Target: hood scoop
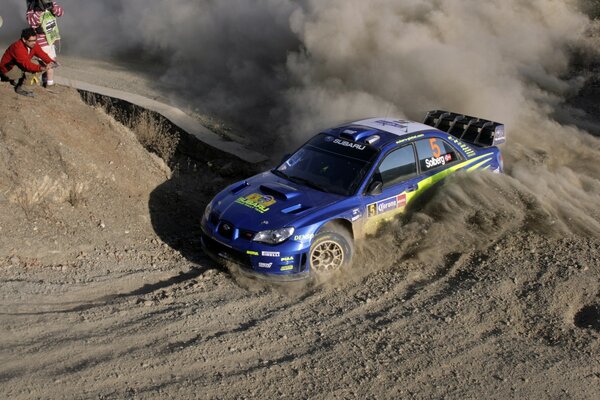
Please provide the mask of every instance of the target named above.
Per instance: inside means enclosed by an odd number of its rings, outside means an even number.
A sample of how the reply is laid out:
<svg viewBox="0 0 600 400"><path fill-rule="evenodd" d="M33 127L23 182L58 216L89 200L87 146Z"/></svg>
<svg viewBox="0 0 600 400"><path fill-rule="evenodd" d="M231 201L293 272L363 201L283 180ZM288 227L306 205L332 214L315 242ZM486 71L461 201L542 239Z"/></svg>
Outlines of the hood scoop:
<svg viewBox="0 0 600 400"><path fill-rule="evenodd" d="M243 189L249 186L248 182L247 181L243 181L238 185L231 189L231 193L234 194L238 193L239 192Z"/></svg>
<svg viewBox="0 0 600 400"><path fill-rule="evenodd" d="M260 190L264 193L272 196L278 199L283 200L289 200L300 195L298 191L292 187L282 184L265 184L260 186Z"/></svg>
<svg viewBox="0 0 600 400"><path fill-rule="evenodd" d="M307 210L312 207L300 204L297 204L290 207L281 210L281 212L285 214L289 214L293 215L298 214Z"/></svg>

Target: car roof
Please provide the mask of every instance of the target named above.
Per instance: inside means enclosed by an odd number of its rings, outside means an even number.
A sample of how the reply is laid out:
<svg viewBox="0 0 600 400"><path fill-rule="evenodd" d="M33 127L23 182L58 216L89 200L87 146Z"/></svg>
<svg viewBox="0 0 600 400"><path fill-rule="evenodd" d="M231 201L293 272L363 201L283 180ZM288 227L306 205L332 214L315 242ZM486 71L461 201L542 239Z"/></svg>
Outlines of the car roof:
<svg viewBox="0 0 600 400"><path fill-rule="evenodd" d="M393 141L394 142L403 137L408 138L414 134L427 132L434 133L444 133L428 125L412 121L400 119L379 117L380 118L370 118L347 123L331 129L324 131L324 133L332 134L339 137L357 142L367 143L376 148L381 148Z"/></svg>

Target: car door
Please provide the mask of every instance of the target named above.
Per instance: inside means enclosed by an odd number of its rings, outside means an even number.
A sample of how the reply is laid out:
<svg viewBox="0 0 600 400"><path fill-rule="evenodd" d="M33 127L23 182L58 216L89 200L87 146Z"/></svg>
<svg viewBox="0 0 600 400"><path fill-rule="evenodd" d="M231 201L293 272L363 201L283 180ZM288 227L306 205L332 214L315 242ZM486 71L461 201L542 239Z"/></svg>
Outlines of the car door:
<svg viewBox="0 0 600 400"><path fill-rule="evenodd" d="M417 192L419 178L418 174L416 153L413 144L409 144L394 149L386 154L370 178L368 188L374 188L376 182L381 182L381 189L363 195L363 203L365 220L364 229L365 234L374 233L381 222L392 218L403 211L410 199Z"/></svg>
<svg viewBox="0 0 600 400"><path fill-rule="evenodd" d="M415 141L414 145L417 151L417 157L419 165L420 177L418 185L418 189L419 193L424 191L436 183L439 182L453 171L453 166L463 161L463 158L457 150L443 139L436 137L427 138Z"/></svg>

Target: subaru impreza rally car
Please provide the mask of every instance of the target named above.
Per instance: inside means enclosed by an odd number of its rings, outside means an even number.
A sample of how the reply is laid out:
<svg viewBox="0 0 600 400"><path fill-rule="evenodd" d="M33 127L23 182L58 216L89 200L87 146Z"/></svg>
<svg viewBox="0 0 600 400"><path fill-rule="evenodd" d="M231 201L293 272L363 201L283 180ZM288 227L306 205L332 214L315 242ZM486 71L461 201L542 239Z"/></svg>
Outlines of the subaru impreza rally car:
<svg viewBox="0 0 600 400"><path fill-rule="evenodd" d="M207 205L202 220L202 244L205 252L217 259L233 261L251 275L279 280L302 279L314 274L338 270L349 264L353 255L353 242L376 230L379 223L400 213L426 189L455 171L489 170L499 173L503 172L503 159L497 146L506 141L504 124L444 111L430 111L423 123L387 118L372 118L349 123L323 131L312 138L275 168L229 186L221 192Z"/></svg>

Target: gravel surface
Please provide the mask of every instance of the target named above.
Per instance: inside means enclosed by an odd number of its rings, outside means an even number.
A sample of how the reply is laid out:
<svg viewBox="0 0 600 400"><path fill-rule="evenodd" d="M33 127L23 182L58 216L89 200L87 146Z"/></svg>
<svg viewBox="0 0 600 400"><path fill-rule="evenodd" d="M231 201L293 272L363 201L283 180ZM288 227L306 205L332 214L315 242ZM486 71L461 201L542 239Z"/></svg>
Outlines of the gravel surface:
<svg viewBox="0 0 600 400"><path fill-rule="evenodd" d="M51 91L37 90L35 99L20 98L5 84L0 85L0 380L0 397L14 399L51 398L408 398L503 399L507 398L592 399L600 398L600 237L592 224L587 231L581 221L567 222L578 213L558 214L546 205L546 197L528 191L512 176L460 175L448 180L420 206L359 245L359 257L353 268L326 282L286 285L269 285L246 279L206 258L199 248L199 219L208 200L225 185L250 174L257 168L209 149L196 159L181 151L169 166L141 146L133 133L100 110L84 104L76 91L61 86ZM590 192L598 186L592 181L585 181ZM531 166L544 161L530 155ZM587 204L573 204L578 211Z"/></svg>

